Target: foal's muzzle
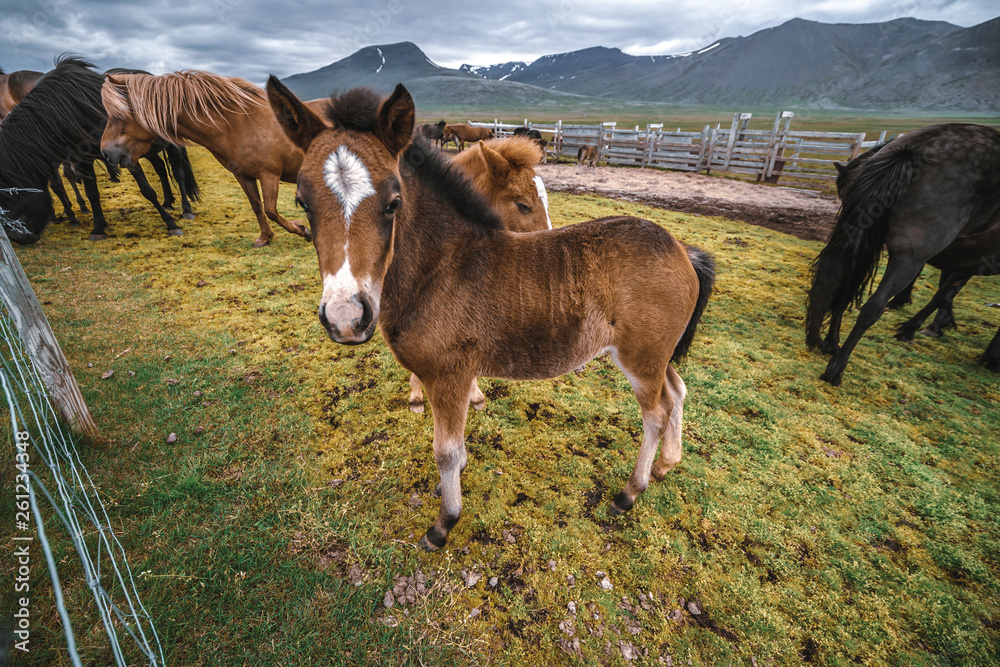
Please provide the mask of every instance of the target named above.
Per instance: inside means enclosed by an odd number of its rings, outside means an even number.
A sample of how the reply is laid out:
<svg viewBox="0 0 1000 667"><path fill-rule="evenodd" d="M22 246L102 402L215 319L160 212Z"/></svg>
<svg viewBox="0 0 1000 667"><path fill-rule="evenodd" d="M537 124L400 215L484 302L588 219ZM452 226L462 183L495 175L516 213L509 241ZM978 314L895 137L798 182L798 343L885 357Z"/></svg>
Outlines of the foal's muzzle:
<svg viewBox="0 0 1000 667"><path fill-rule="evenodd" d="M321 303L318 310L318 315L320 322L332 340L338 343L347 344L357 344L366 342L371 338L375 330L377 321L377 312L370 298L363 294L356 294L346 300L330 301L325 303Z"/></svg>

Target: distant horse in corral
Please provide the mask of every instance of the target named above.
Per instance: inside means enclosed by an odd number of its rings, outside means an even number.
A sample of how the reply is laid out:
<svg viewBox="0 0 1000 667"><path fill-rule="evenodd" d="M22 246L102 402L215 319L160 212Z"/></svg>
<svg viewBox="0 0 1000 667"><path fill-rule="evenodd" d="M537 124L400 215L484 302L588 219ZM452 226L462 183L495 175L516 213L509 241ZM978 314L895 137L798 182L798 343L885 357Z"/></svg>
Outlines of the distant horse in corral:
<svg viewBox="0 0 1000 667"><path fill-rule="evenodd" d="M599 153L595 146L588 145L584 145L579 148L577 156L577 174L581 173L581 169L589 166L595 173Z"/></svg>
<svg viewBox="0 0 1000 667"><path fill-rule="evenodd" d="M119 163L127 157L134 161L147 152L158 136L180 147L190 140L207 148L220 163L232 173L243 190L259 223L260 233L253 247L264 247L274 236L268 218L294 234L310 239L310 230L299 221L286 219L276 211L279 182L295 182L303 156L302 151L286 137L267 104L263 91L246 80L199 71L188 70L156 76L145 74L108 75L102 88L102 97L109 119L101 141L102 152L111 163Z"/></svg>
<svg viewBox="0 0 1000 667"><path fill-rule="evenodd" d="M533 141L520 137L483 141L477 144L477 148L459 153L452 159L453 163L461 167L500 218L505 228L511 231L524 233L552 229L548 211L547 193L541 179L532 168L539 163L541 156L539 148ZM410 410L419 413L424 411L421 380L414 374L410 378L411 391L409 399ZM474 379L470 393L470 404L479 411L485 407L485 398Z"/></svg>
<svg viewBox="0 0 1000 667"><path fill-rule="evenodd" d="M513 136L523 136L533 140L536 142L542 151L542 163L547 163L547 154L546 150L549 142L541 136L541 132L536 129L530 128L526 126L521 126L513 130Z"/></svg>
<svg viewBox="0 0 1000 667"><path fill-rule="evenodd" d="M54 69L39 79L32 91L5 117L0 130L0 188L14 188L19 192L3 195L4 208L14 213L17 229L12 239L20 243L36 242L53 214L52 203L46 187L54 176L54 166L68 161L84 181L84 187L93 212L94 225L90 239L105 238L106 222L103 214L93 164L99 157L99 138L107 119L100 101L100 89L103 77L95 72L91 63L74 56L60 56ZM140 167L136 166L129 169L143 194L156 208L171 234L180 234L181 230L159 203L155 192L149 185Z"/></svg>
<svg viewBox="0 0 1000 667"><path fill-rule="evenodd" d="M841 190L842 206L829 242L812 264L812 284L808 296L806 326L808 347L834 355L820 378L839 386L851 353L867 329L880 318L889 300L912 283L926 263L958 276L1000 274L1000 131L970 123L927 126L896 139L857 165L845 179ZM888 250L888 263L884 275L873 295L861 307L858 318L843 347L838 347L841 317L851 302L860 304L874 279L884 244ZM980 360L989 369L1000 373L1000 328ZM828 313L831 321L825 340L820 333Z"/></svg>
<svg viewBox="0 0 1000 667"><path fill-rule="evenodd" d="M464 151L466 143L472 143L493 137L493 129L484 127L476 127L466 124L446 124L443 129L443 143L450 141L455 141L459 151Z"/></svg>
<svg viewBox="0 0 1000 667"><path fill-rule="evenodd" d="M426 123L420 126L420 130L424 137L436 145L443 147L444 143L443 137L444 129L447 121L441 120L436 124Z"/></svg>
<svg viewBox="0 0 1000 667"><path fill-rule="evenodd" d="M471 383L477 375L523 380L550 378L572 371L606 350L631 382L642 412L644 437L632 476L611 504L611 513L627 512L653 476L659 480L680 461L684 383L669 362L686 354L711 289L714 274L710 256L677 241L658 224L632 217L605 218L537 233L512 234L464 174L413 132L415 111L412 98L401 83L385 101L368 89L353 90L334 100L331 129L300 102L273 76L266 85L271 103L286 132L307 153L298 179L298 196L309 212L324 288L318 316L333 341L355 345L369 340L377 325L397 360L424 381L433 412L435 460L440 474L441 507L437 519L419 543L427 550L440 549L460 517L462 503L460 477L467 460L463 437Z"/></svg>

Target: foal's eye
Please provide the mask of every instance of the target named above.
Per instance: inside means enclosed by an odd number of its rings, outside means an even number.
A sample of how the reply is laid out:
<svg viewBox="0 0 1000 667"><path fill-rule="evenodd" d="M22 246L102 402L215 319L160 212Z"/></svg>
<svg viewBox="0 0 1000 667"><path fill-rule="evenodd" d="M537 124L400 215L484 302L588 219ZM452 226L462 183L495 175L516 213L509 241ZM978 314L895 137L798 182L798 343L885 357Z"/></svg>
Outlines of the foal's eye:
<svg viewBox="0 0 1000 667"><path fill-rule="evenodd" d="M520 213L527 215L531 213L532 211L531 207L525 204L518 202L516 205Z"/></svg>
<svg viewBox="0 0 1000 667"><path fill-rule="evenodd" d="M401 198L397 197L391 200L384 210L387 215L393 215L397 211L401 204Z"/></svg>
<svg viewBox="0 0 1000 667"><path fill-rule="evenodd" d="M295 204L301 208L304 212L309 213L310 211L308 207L302 200L297 197L295 199Z"/></svg>

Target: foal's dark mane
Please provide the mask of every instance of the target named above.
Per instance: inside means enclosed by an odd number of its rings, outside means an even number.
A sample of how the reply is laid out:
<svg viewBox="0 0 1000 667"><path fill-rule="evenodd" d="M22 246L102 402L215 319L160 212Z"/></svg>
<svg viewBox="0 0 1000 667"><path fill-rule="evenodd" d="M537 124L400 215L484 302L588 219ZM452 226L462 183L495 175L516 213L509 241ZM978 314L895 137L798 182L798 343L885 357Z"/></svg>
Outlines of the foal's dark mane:
<svg viewBox="0 0 1000 667"><path fill-rule="evenodd" d="M99 156L100 135L106 122L106 116L101 102L100 89L103 77L93 70L93 64L75 55L59 56L55 68L40 79L29 95L5 118L0 130L0 171L3 175L4 185L38 185L42 179L47 179L52 165L67 160L93 159Z"/></svg>
<svg viewBox="0 0 1000 667"><path fill-rule="evenodd" d="M412 174L426 189L445 202L474 226L483 229L504 229L502 221L483 195L474 185L465 173L421 135L417 134L400 155L400 169ZM338 96L331 96L327 117L336 127L361 132L373 132L382 96L372 88L358 87Z"/></svg>

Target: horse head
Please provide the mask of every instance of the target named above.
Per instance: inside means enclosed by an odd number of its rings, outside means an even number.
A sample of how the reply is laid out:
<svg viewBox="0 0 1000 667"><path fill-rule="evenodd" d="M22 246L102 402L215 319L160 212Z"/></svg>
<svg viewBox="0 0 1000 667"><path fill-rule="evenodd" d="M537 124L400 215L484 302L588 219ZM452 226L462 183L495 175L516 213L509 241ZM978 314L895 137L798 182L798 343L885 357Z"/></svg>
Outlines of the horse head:
<svg viewBox="0 0 1000 667"><path fill-rule="evenodd" d="M484 194L502 219L506 228L517 233L551 229L551 222L548 215L547 194L541 179L534 171L534 166L542 161L542 153L536 142L522 137L513 137L505 139L480 142L476 148L459 154L453 158L469 175L478 189Z"/></svg>
<svg viewBox="0 0 1000 667"><path fill-rule="evenodd" d="M287 136L306 154L297 178L296 201L308 215L324 288L318 309L319 320L334 342L353 344L365 342L373 335L378 321L382 285L391 257L395 214L403 204L397 163L399 155L411 140L415 123L415 107L411 96L401 84L384 101L371 89L355 89L333 100L328 125L288 90L275 76L270 77L267 84L268 101Z"/></svg>
<svg viewBox="0 0 1000 667"><path fill-rule="evenodd" d="M158 137L137 121L129 97L127 81L128 75L115 75L107 74L102 87L102 101L108 116L108 121L101 138L101 150L103 158L112 165L128 168L149 151Z"/></svg>

